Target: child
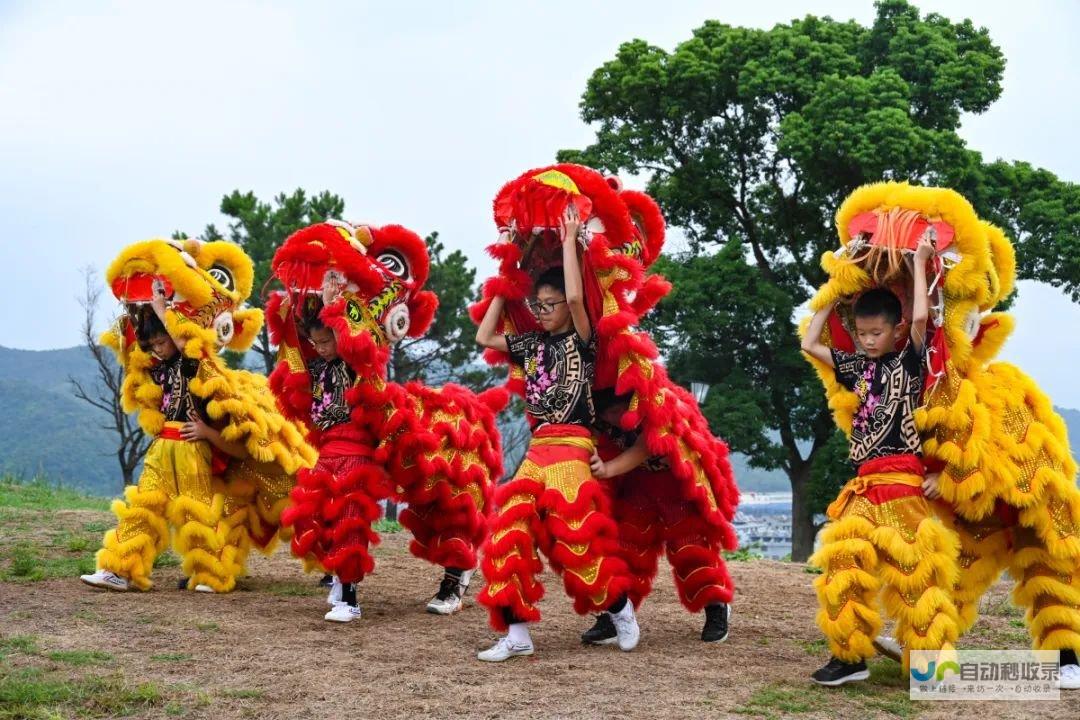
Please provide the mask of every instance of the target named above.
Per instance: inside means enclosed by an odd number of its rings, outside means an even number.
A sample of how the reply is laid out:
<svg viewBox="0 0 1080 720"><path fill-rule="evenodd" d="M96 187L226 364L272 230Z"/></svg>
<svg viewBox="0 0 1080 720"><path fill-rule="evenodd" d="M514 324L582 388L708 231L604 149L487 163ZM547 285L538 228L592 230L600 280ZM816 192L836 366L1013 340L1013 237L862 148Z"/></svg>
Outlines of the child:
<svg viewBox="0 0 1080 720"><path fill-rule="evenodd" d="M923 493L933 494L932 483L924 479L920 440L912 413L921 404L923 359L928 308L925 265L935 249L924 236L914 253L912 314L908 343L897 353L896 346L903 336L901 301L886 288L873 289L860 296L854 306L856 337L863 352L855 354L832 350L820 341L832 305L814 315L802 344L802 351L835 368L837 380L859 397L850 440L850 458L858 473L827 510L831 521L822 532L820 548L809 561L824 571L815 581L820 608L816 621L828 639L833 658L811 678L820 685L835 686L870 677L864 660L875 652L871 643L883 625L875 602L881 585L884 608L896 619L896 638L906 650L939 650L951 648L958 635L958 614L949 594L958 574L958 542L933 515Z"/></svg>
<svg viewBox="0 0 1080 720"><path fill-rule="evenodd" d="M527 455L513 479L498 489L499 514L492 524L482 566L488 584L478 600L489 608L492 626L509 634L477 656L481 661L496 662L535 652L526 623L541 619L535 604L544 592L535 575L542 569L537 550L542 550L555 570L562 573L566 592L574 598L577 613L610 611L621 650L633 650L640 636L632 604L626 600L631 581L625 563L614 554L617 550L616 530L601 486L591 475L589 463L594 447L590 429L595 417L590 388L594 375L595 342L584 302L577 246L579 218L572 203L562 219L563 266L545 271L535 283L536 300L531 304L543 331L504 336L496 331L505 300L495 297L478 329L476 342L485 347L509 353L511 362L524 368L526 410L536 424Z"/></svg>
<svg viewBox="0 0 1080 720"><path fill-rule="evenodd" d="M636 608L650 592L661 548L666 548L680 600L687 609L696 613L704 608L705 620L700 639L705 642L723 642L728 636L733 585L721 555L717 530L702 518L695 505L680 492L680 482L672 476L669 462L665 456L650 456L643 434L622 430L620 420L629 407L629 400L607 389L593 393L599 418L595 424L598 448L591 458L592 474L609 487L624 556L635 577L630 596ZM616 640L615 626L608 613L600 613L594 626L581 635L584 644L608 644Z"/></svg>
<svg viewBox="0 0 1080 720"><path fill-rule="evenodd" d="M307 319L304 329L318 356L307 365L312 385L311 423L319 433L319 460L312 471L338 477L367 462L370 450L357 442L349 428L350 410L345 398L346 391L355 383L355 373L338 355L334 332L323 324L316 313ZM335 575L327 601L332 607L324 616L325 620L333 622L348 622L361 616L356 593L356 582L343 583Z"/></svg>
<svg viewBox="0 0 1080 720"><path fill-rule="evenodd" d="M208 506L213 504L215 493L212 487L214 450L240 459L247 455L242 445L224 440L219 430L205 422L207 404L190 393L189 384L199 371L200 361L183 355L184 342L171 337L165 328L166 302L164 288L160 281L155 281L151 303L152 313L141 312L135 334L141 348L159 361L150 371L151 380L162 389L160 410L165 420L164 427L148 449L138 484L138 493L143 494L142 513L134 513L124 518L106 540L106 546L129 542L150 544L142 551L151 557L165 549L168 539L165 515L179 528L186 513L166 511L166 507L180 496ZM147 573L133 576L132 564L123 562L110 551L103 549L97 556L98 572L79 577L83 582L95 587L118 591L131 589L148 590L152 584ZM215 588L196 573L192 577L195 591L215 593Z"/></svg>

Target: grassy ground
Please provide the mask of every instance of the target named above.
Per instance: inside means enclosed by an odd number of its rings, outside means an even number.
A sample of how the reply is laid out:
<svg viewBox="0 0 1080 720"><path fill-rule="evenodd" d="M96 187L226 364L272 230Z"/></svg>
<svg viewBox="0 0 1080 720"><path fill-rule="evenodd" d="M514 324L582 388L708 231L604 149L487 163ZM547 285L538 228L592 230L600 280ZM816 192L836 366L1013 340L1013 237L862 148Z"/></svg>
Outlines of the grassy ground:
<svg viewBox="0 0 1080 720"><path fill-rule="evenodd" d="M408 555L408 534L383 525L384 541L376 550L378 570L360 586L364 618L343 627L322 621L324 593L285 551L251 558L249 575L232 595L212 596L174 590L179 574L174 555L166 555L155 575L158 585L148 594L97 592L78 583L74 576L93 567L93 553L111 521L105 503L66 492L0 481L0 718L325 718L329 717L634 718L949 718L980 713L993 718L1080 717L1080 696L1057 703L921 703L911 701L897 664L884 658L871 661L871 681L830 691L808 683L807 674L827 660L827 648L813 624L812 578L804 566L737 555L728 560L737 585L731 638L722 645L705 645L697 639L702 617L689 615L679 605L666 567L639 615L644 638L636 652L623 654L611 647L582 648L576 638L590 620L574 616L555 576L545 575L544 621L533 631L538 654L493 667L474 661L475 652L494 640L483 613L469 598L464 612L448 618L424 614L423 605L438 584L438 570ZM1000 583L984 600L981 620L963 641L966 647L1023 647L1028 643L1021 615L1008 601L1008 584Z"/></svg>

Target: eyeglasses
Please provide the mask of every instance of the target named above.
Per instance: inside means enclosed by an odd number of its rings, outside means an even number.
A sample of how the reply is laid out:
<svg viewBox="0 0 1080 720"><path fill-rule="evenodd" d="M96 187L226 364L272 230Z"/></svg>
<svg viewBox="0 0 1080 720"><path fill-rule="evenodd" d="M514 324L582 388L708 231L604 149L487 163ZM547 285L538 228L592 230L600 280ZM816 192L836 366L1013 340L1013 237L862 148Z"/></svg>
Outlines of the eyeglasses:
<svg viewBox="0 0 1080 720"><path fill-rule="evenodd" d="M544 314L549 314L553 312L557 306L566 302L566 300L553 302L542 302L534 301L528 303L528 306L533 313L537 315Z"/></svg>

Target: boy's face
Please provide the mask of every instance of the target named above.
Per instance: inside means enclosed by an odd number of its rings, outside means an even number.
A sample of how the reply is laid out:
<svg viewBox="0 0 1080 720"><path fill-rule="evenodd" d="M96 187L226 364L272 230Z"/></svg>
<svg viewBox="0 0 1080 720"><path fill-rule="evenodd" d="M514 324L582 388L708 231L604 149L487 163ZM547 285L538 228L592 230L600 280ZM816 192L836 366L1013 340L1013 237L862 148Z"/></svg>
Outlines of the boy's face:
<svg viewBox="0 0 1080 720"><path fill-rule="evenodd" d="M333 332L330 328L322 327L324 328L312 329L309 333L309 338L318 355L324 360L328 362L338 359L336 343L336 338Z"/></svg>
<svg viewBox="0 0 1080 720"><path fill-rule="evenodd" d="M148 341L152 354L161 360L166 361L175 356L178 351L176 344L168 334L159 334L151 337Z"/></svg>
<svg viewBox="0 0 1080 720"><path fill-rule="evenodd" d="M855 317L856 334L858 341L868 357L876 359L894 350L902 335L901 325L892 325L884 315Z"/></svg>
<svg viewBox="0 0 1080 720"><path fill-rule="evenodd" d="M537 290L534 312L543 329L548 332L555 332L565 329L570 323L570 313L564 293L551 286L542 285Z"/></svg>

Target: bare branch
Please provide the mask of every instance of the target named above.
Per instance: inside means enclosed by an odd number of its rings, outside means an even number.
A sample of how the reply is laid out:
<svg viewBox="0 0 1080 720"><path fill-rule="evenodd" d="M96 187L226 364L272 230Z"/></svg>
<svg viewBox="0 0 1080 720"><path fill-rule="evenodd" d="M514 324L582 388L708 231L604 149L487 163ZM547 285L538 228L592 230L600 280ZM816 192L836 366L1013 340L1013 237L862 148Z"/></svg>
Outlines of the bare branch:
<svg viewBox="0 0 1080 720"><path fill-rule="evenodd" d="M88 267L83 269L84 285L83 294L77 299L84 312L81 333L83 344L94 361L97 378L97 388L90 389L74 376L68 377L74 396L106 414L110 420L101 428L116 432L118 436L116 454L125 484L133 483L135 469L144 456L151 440L123 409L121 395L123 371L105 348L98 344L95 330L98 306L102 292L102 287L94 268Z"/></svg>

